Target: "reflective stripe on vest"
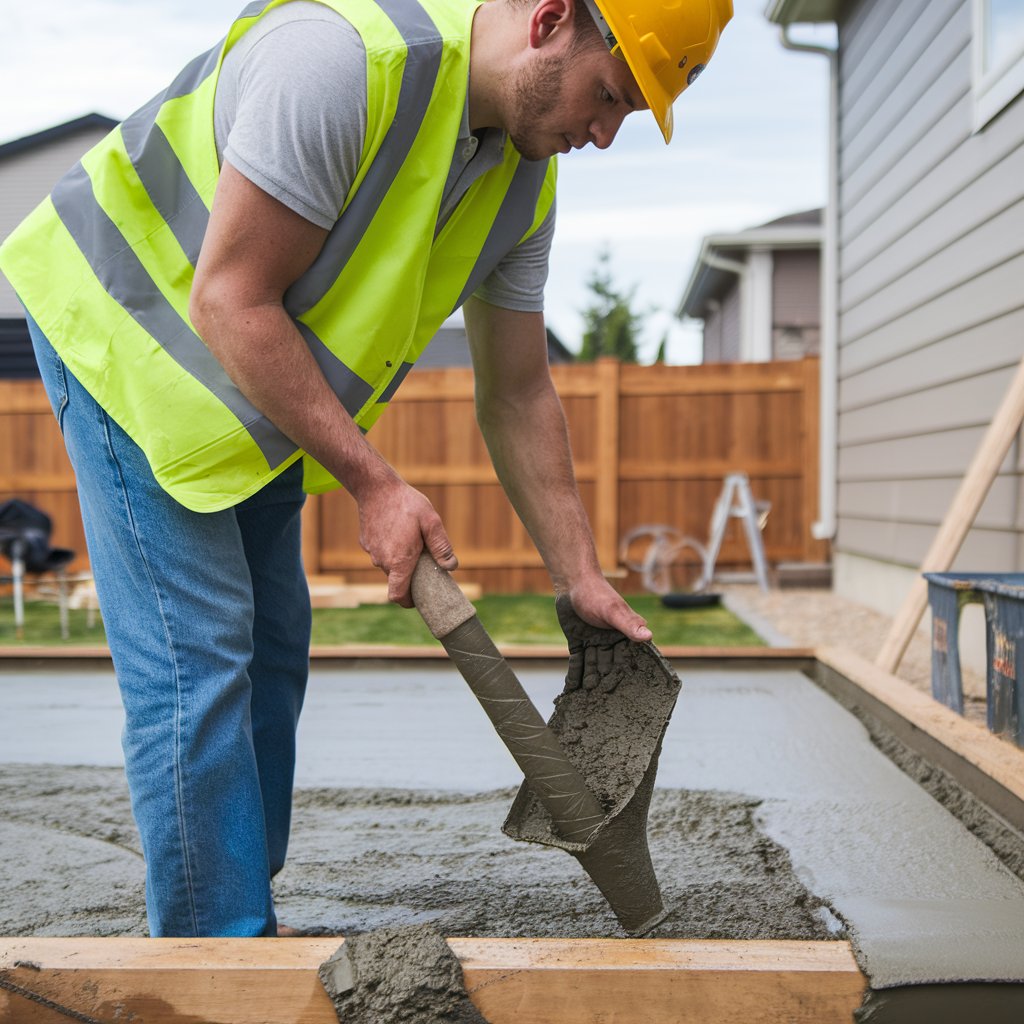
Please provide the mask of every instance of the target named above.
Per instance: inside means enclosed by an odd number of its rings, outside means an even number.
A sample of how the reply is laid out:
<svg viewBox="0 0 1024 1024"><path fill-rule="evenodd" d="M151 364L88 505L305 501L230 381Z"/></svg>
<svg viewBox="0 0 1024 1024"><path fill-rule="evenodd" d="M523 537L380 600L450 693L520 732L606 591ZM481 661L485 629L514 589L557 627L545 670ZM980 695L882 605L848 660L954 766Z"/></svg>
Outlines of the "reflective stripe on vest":
<svg viewBox="0 0 1024 1024"><path fill-rule="evenodd" d="M252 493L301 454L239 391L188 322L188 296L219 172L212 126L214 92L223 55L264 11L289 0L250 3L221 44L192 61L167 89L94 147L0 250L0 264L67 364L145 451L161 484L182 503L199 511L226 507ZM504 163L479 178L434 240L437 210L465 100L472 5L445 0L328 0L362 35L368 58L368 129L360 168L340 216L312 267L285 294L286 307L336 395L362 429L372 425L442 321L469 296L509 249L541 224L553 198L554 164L521 162L509 145ZM306 474L316 490L335 484L322 470Z"/></svg>

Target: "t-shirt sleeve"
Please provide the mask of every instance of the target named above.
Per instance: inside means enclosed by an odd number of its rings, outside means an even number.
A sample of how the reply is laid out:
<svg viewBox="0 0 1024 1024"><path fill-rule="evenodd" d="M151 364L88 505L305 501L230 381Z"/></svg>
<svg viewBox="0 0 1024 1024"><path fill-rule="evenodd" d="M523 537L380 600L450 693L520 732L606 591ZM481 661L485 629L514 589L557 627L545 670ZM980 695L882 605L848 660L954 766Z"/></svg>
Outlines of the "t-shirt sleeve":
<svg viewBox="0 0 1024 1024"><path fill-rule="evenodd" d="M509 252L476 291L476 296L495 306L525 312L538 312L544 309L544 290L548 274L549 258L555 223L555 204L551 208L544 220L535 232Z"/></svg>
<svg viewBox="0 0 1024 1024"><path fill-rule="evenodd" d="M366 131L366 55L360 36L348 22L320 4L288 4L269 14L228 53L222 73L225 89L218 85L218 118L230 118L222 156L246 178L306 219L328 230L335 223L357 173ZM313 13L290 13L287 8L313 8Z"/></svg>

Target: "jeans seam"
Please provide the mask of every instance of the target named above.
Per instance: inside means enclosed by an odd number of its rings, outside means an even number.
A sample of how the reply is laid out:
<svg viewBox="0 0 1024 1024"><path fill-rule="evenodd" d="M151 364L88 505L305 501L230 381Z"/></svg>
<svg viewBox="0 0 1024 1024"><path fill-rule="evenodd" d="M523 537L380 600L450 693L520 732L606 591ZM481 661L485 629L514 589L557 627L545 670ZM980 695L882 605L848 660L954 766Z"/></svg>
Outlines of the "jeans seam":
<svg viewBox="0 0 1024 1024"><path fill-rule="evenodd" d="M55 363L55 371L59 379L61 387L61 400L58 408L56 411L56 418L59 429L63 437L64 431L64 423L65 413L69 403L69 398L67 380L63 361L58 354L54 351Z"/></svg>
<svg viewBox="0 0 1024 1024"><path fill-rule="evenodd" d="M165 614L159 586L140 539L129 493L120 463L115 452L110 432L110 416L101 411L103 428L109 454L117 473L128 519L141 562L152 586L171 659L175 684L175 720L174 727L175 745L174 784L179 832L181 840L189 909L192 919L194 934L199 934L198 924L190 861L188 835L183 812L184 803L180 768L181 710L182 699L179 670L174 644Z"/></svg>

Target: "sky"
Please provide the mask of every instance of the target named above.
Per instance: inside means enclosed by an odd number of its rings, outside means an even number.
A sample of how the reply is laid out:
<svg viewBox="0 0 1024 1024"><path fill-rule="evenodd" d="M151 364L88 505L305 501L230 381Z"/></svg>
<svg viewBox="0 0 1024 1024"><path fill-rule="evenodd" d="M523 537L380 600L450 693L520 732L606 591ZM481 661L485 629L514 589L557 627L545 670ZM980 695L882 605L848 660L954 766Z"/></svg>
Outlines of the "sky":
<svg viewBox="0 0 1024 1024"><path fill-rule="evenodd" d="M822 205L826 196L827 63L822 57L783 50L776 29L762 16L767 0L734 0L735 13L705 74L676 102L674 139L667 148L650 113L630 114L610 150L580 150L560 159L557 225L546 296L547 322L570 349L578 349L583 328L582 312L590 297L586 282L606 247L615 286L634 293L634 309L647 313L640 361L652 361L662 337L667 337L669 362L690 363L700 360L700 324L682 323L674 316L704 235L740 230L785 214ZM10 141L94 111L121 120L161 89L190 58L218 40L245 0L48 0L34 4L4 4L4 30L0 37L0 142Z"/></svg>

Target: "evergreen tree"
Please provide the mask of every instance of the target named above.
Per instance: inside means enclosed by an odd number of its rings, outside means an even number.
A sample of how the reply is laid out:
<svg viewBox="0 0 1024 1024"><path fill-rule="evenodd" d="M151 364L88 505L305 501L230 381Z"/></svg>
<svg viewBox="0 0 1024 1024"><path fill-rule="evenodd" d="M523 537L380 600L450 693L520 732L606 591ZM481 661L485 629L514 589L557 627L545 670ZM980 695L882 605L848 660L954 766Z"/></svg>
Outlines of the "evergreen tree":
<svg viewBox="0 0 1024 1024"><path fill-rule="evenodd" d="M596 265L586 284L593 294L592 302L582 311L585 323L582 348L578 357L579 361L592 361L602 356L613 356L626 363L637 363L637 344L646 314L635 312L632 307L636 287L627 292L620 291L613 282L610 269L610 253L606 245L598 253Z"/></svg>

